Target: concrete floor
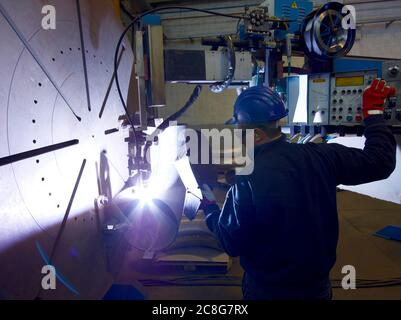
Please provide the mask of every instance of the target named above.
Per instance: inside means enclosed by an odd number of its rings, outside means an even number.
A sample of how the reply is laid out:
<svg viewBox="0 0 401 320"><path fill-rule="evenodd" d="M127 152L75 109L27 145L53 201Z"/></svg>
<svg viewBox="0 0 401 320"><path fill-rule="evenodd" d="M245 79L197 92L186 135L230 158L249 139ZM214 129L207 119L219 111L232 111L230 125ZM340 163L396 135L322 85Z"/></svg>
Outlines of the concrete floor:
<svg viewBox="0 0 401 320"><path fill-rule="evenodd" d="M338 205L340 220L340 240L338 246L338 255L337 262L332 272L332 279L342 279L341 269L345 265L354 265L357 279L382 280L401 278L401 243L387 240L371 235L376 231L388 225L396 225L401 226L401 206L342 190L338 195ZM230 300L243 299L239 279L236 286L145 286L141 288L148 299L188 299L192 300L215 299L226 299ZM401 286L373 288L361 288L353 290L334 289L334 299L401 299ZM126 256L123 269L119 276L119 282L131 282L151 276L148 271L146 275L135 267L138 255L131 253ZM240 279L242 272L238 259L233 259L232 267L226 275ZM172 277L183 276L183 273L168 275ZM153 275L152 279L164 278L164 276Z"/></svg>

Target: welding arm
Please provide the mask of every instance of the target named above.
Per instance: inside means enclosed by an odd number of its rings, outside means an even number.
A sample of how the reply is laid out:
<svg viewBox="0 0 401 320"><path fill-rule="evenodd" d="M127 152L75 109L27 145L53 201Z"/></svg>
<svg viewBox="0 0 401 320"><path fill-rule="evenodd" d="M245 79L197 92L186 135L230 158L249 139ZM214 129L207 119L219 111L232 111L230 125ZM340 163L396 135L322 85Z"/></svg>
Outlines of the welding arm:
<svg viewBox="0 0 401 320"><path fill-rule="evenodd" d="M221 245L228 254L233 257L241 255L249 251L251 245L250 240L254 231L253 225L255 222L255 208L253 202L252 190L250 182L244 179L231 187L227 194L222 210L215 204L211 204L205 209L206 221L208 228L216 235L219 240Z"/></svg>

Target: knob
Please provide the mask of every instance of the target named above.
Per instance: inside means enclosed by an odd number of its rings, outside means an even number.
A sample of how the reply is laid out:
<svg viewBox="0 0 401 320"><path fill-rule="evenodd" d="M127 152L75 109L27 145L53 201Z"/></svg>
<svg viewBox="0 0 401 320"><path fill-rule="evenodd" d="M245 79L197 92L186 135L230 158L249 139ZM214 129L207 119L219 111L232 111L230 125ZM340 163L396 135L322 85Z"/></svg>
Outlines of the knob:
<svg viewBox="0 0 401 320"><path fill-rule="evenodd" d="M401 69L397 66L392 66L394 67L390 67L389 70L388 69L390 75L394 77L397 76L400 70Z"/></svg>
<svg viewBox="0 0 401 320"><path fill-rule="evenodd" d="M346 117L347 121L351 122L353 120L353 116L351 115L349 115Z"/></svg>

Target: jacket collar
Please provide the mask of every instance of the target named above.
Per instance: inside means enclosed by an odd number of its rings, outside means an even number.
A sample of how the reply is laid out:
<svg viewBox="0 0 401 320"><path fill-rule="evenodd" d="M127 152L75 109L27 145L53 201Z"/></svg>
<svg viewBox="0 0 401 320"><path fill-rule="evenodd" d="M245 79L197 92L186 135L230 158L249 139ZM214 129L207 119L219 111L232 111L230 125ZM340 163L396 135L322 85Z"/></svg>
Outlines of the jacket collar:
<svg viewBox="0 0 401 320"><path fill-rule="evenodd" d="M255 155L256 155L264 151L270 150L276 147L285 143L287 143L287 136L284 134L282 134L279 138L273 141L259 145L255 147Z"/></svg>

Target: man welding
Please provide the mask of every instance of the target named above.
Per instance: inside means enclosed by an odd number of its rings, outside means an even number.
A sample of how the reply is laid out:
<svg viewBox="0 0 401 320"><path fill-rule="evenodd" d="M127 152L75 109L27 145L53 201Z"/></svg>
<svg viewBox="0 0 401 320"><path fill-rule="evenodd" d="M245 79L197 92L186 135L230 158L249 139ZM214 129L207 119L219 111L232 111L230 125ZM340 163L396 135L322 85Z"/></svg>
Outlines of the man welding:
<svg viewBox="0 0 401 320"><path fill-rule="evenodd" d="M244 299L283 300L306 299L327 300L332 298L332 293L329 274L335 263L339 230L336 200L336 186L340 184L349 185L363 184L387 178L394 171L396 162L396 140L385 124L383 115L385 99L395 94L395 89L386 85L385 81L376 79L363 95L363 110L366 142L363 150L347 147L337 144L292 144L287 142L286 137L280 130L279 121L287 115L284 104L277 94L268 88L254 87L243 92L238 98L234 107L234 115L230 122L241 128L254 128L255 161L253 174L246 176L238 176L236 182L228 192L222 210L217 206L215 198L209 187L204 185L203 190L204 196L203 207L209 229L215 233L226 252L232 256L240 256L241 265L245 271L243 279L243 291Z"/></svg>

